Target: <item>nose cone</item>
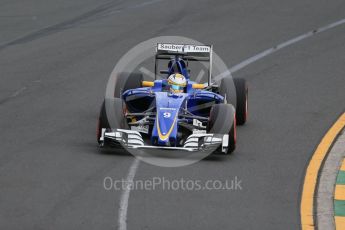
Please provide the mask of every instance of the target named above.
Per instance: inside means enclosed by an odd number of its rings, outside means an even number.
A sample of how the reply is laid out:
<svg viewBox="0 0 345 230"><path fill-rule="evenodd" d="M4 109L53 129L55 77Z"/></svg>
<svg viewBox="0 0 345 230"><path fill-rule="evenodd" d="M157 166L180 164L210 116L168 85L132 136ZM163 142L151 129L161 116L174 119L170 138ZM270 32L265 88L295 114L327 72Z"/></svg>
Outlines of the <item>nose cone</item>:
<svg viewBox="0 0 345 230"><path fill-rule="evenodd" d="M177 123L178 109L174 108L160 108L157 112L157 116L156 121L157 125L158 137L159 142L166 142L169 138L171 136L175 137L176 136L177 128Z"/></svg>
<svg viewBox="0 0 345 230"><path fill-rule="evenodd" d="M176 141L177 132L178 128L178 117L179 111L187 95L182 93L177 96L171 96L166 92L156 92L156 107L157 111L155 123L153 128L152 137L153 144L163 145L167 145L172 140Z"/></svg>

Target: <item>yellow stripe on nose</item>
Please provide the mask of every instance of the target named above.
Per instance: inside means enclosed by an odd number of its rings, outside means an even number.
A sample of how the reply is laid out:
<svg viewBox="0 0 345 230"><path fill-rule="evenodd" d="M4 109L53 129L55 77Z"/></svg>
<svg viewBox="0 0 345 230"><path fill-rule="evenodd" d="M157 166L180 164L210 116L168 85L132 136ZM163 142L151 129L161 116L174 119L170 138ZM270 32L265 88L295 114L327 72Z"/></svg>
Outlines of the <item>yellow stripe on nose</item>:
<svg viewBox="0 0 345 230"><path fill-rule="evenodd" d="M167 140L173 130L175 123L177 119L178 112L177 112L174 118L174 120L168 132L164 135L161 133L159 122L159 116L157 116L157 127L158 133L160 140L164 141Z"/></svg>

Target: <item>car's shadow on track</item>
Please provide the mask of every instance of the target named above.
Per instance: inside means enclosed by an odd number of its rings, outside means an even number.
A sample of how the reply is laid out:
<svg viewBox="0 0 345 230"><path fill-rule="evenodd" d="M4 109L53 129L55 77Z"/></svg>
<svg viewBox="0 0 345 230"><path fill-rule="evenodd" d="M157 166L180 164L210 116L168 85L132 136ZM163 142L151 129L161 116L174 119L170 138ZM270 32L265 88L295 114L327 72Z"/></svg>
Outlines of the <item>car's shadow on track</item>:
<svg viewBox="0 0 345 230"><path fill-rule="evenodd" d="M113 148L109 147L101 148L98 147L98 153L102 155L107 155L109 156L113 155L120 156L131 156L133 155L124 149L117 148Z"/></svg>
<svg viewBox="0 0 345 230"><path fill-rule="evenodd" d="M204 158L203 161L209 161L218 162L216 161L222 162L228 160L228 158L232 157L231 156L219 153L214 153L212 154L211 154Z"/></svg>

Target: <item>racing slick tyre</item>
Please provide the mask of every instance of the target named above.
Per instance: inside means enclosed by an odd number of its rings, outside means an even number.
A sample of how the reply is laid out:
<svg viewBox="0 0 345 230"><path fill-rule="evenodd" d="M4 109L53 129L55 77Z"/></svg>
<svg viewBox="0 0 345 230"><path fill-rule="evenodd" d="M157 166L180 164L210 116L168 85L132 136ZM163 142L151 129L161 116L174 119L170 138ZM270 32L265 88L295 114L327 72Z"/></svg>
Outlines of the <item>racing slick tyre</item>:
<svg viewBox="0 0 345 230"><path fill-rule="evenodd" d="M121 94L127 90L129 89L133 89L142 87L143 75L140 73L127 73L123 72L118 74L117 73L117 77L115 81L114 96L116 98L121 98Z"/></svg>
<svg viewBox="0 0 345 230"><path fill-rule="evenodd" d="M226 154L230 154L235 150L236 146L236 120L235 111L233 106L229 104L216 104L211 107L209 119L207 126L207 133L224 134L228 134L229 136L228 148ZM221 152L221 146L215 151L217 152Z"/></svg>
<svg viewBox="0 0 345 230"><path fill-rule="evenodd" d="M112 115L113 119L113 124L110 125L107 115L106 110L106 101L104 100L101 106L97 127L97 132L96 137L97 135L97 141L100 142L100 138L102 134L102 129L104 128L108 129L112 128L115 129L119 128L120 129L124 129L128 128L128 127L123 111L123 105L122 100L118 98L114 98L108 102L113 104L114 112Z"/></svg>
<svg viewBox="0 0 345 230"><path fill-rule="evenodd" d="M231 89L233 84L235 85L236 93L236 120L238 125L242 125L247 121L248 113L248 87L246 82L245 79L239 78L232 78L234 79L227 77L229 78L223 78L221 81L220 85L219 94L226 98L226 103L230 103L234 104L229 97L231 97L232 94Z"/></svg>
<svg viewBox="0 0 345 230"><path fill-rule="evenodd" d="M238 125L242 125L246 123L248 116L248 87L246 82L245 79L239 78L234 78L234 82L236 90L236 96L237 100L236 107L236 120Z"/></svg>

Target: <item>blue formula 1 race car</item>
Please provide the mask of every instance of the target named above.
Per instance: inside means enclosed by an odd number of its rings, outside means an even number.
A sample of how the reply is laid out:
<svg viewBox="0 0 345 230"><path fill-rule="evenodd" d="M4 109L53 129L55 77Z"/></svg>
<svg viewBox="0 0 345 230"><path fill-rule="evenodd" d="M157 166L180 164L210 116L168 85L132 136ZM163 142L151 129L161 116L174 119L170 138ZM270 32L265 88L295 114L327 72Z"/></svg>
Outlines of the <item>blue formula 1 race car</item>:
<svg viewBox="0 0 345 230"><path fill-rule="evenodd" d="M100 146L114 146L138 149L171 149L187 151L200 151L204 149L226 153L231 153L235 150L236 142L236 125L242 125L246 122L248 115L248 88L244 79L233 79L229 76L222 79L217 82L213 82L212 75L212 46L200 45L184 45L159 43L156 50L155 61L155 81L144 81L142 73L119 73L115 81L114 98L109 102L103 102L100 112L97 133L97 139ZM191 81L189 65L192 61L204 62L208 63L208 82L204 84ZM167 60L167 69L159 72L164 75L159 81L157 71L158 60Z"/></svg>

